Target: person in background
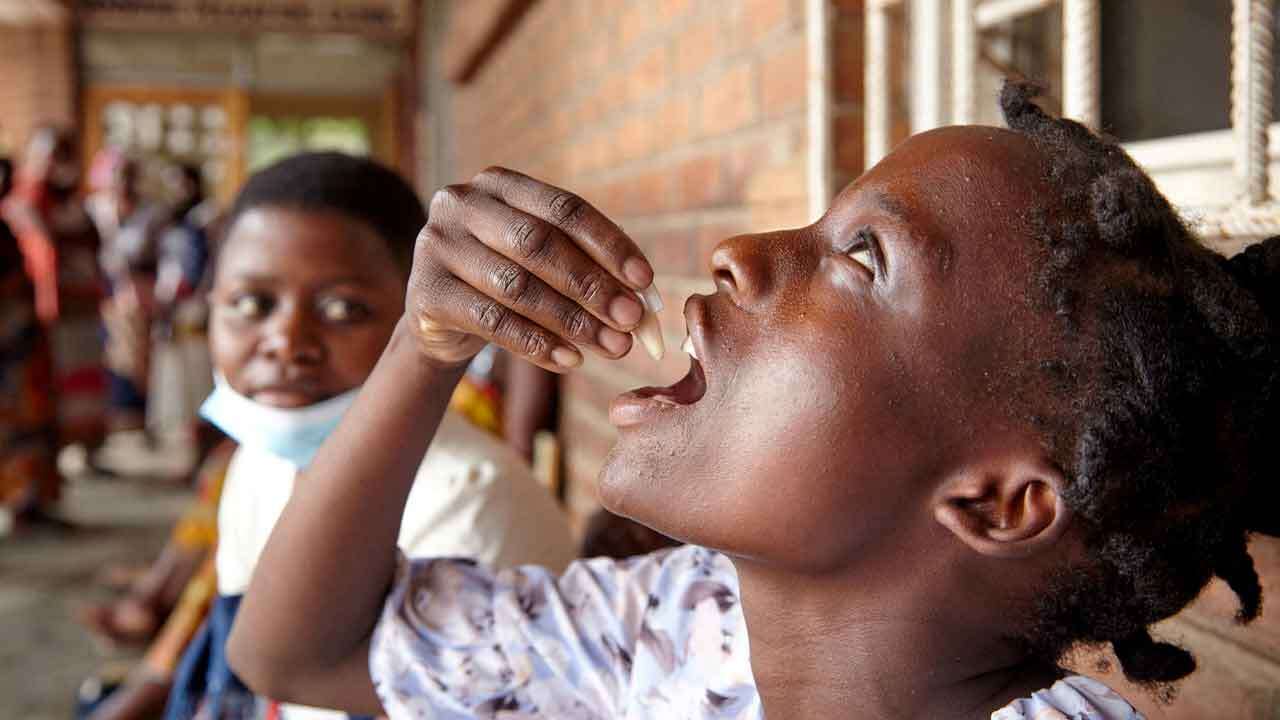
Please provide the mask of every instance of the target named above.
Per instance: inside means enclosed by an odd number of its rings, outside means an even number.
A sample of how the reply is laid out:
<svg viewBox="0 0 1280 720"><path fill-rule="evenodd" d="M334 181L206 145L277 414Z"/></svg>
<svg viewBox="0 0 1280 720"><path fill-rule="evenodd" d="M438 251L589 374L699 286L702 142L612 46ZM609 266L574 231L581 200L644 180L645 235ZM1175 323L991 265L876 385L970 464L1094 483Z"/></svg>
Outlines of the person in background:
<svg viewBox="0 0 1280 720"><path fill-rule="evenodd" d="M55 466L56 443L56 414L53 402L53 363L47 328L37 315L35 287L27 273L21 246L7 223L0 216L0 537L5 537L32 520L40 520L45 507L56 500L60 480ZM13 166L7 158L0 158L0 208L12 187Z"/></svg>
<svg viewBox="0 0 1280 720"><path fill-rule="evenodd" d="M99 311L104 286L98 264L99 237L76 193L80 176L76 146L70 132L52 127L36 129L18 168L15 186L0 211L17 240L26 274L33 286L36 316L45 328L52 355L52 387L48 397L53 399L56 415L54 445L75 443L93 447L100 443L104 432L104 399L106 383L103 371ZM61 477L54 473L30 479L41 488L27 493L39 508L23 511L29 519L54 517L49 513L60 494Z"/></svg>
<svg viewBox="0 0 1280 720"><path fill-rule="evenodd" d="M84 203L102 239L100 263L108 284L108 296L100 306L106 333L105 353L108 382L107 430L112 434L107 447L93 458L93 467L114 472L116 464L109 458L118 453L121 437L142 431L145 426L149 374L151 322L155 306L155 293L160 236L168 225L168 216L164 208L145 199L142 192L142 168L138 159L108 147L99 153L91 165L90 178L93 191Z"/></svg>
<svg viewBox="0 0 1280 720"><path fill-rule="evenodd" d="M202 176L198 167L186 164L169 167L164 176L174 198L171 222L160 239L152 339L153 383L147 426L163 440L174 437L205 450L208 434L201 432L197 412L199 404L212 388L212 369L207 340L208 305L202 292L209 260L209 230L215 219L216 204L205 196Z"/></svg>
<svg viewBox="0 0 1280 720"><path fill-rule="evenodd" d="M333 153L309 153L286 159L251 177L228 214L226 236L215 252L210 299L210 345L219 380L202 413L240 444L228 468L220 502L215 570L218 592L206 624L183 657L165 715L172 720L206 715L223 718L256 717L263 711L288 719L335 716L328 712L279 704L250 694L225 666L224 641L242 596L256 570L258 556L293 491L295 477L356 396L401 316L416 232L425 221L425 210L411 188L395 173L371 161ZM398 542L407 555L448 554L498 568L534 561L562 568L574 555L568 527L553 499L533 481L526 464L504 443L455 414L449 414L432 449L413 459L411 472L422 478L423 491L414 493L402 515Z"/></svg>
<svg viewBox="0 0 1280 720"><path fill-rule="evenodd" d="M117 235L134 214L146 207L141 187L141 165L138 159L113 148L107 148L98 152L91 163L88 174L89 194L85 199L85 209L98 232L101 241L99 261L111 283L123 282L127 269L129 249L120 247Z"/></svg>

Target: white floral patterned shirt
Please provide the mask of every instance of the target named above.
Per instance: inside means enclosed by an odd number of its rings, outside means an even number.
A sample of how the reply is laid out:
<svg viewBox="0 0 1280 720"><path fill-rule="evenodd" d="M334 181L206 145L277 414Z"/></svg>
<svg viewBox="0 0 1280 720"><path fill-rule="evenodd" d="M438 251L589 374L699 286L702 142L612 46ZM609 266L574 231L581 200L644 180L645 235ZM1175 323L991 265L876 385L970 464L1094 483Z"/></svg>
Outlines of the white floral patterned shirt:
<svg viewBox="0 0 1280 720"><path fill-rule="evenodd" d="M494 573L470 561L446 559L402 561L373 640L369 666L382 705L392 720L465 720L483 718L590 720L616 718L667 720L758 720L764 716L751 673L746 626L739 602L736 572L727 557L705 548L688 546L622 561L595 559L576 562L559 578L538 567L522 567ZM991 720L1143 720L1129 704L1100 682L1072 675L1045 689L994 712Z"/></svg>

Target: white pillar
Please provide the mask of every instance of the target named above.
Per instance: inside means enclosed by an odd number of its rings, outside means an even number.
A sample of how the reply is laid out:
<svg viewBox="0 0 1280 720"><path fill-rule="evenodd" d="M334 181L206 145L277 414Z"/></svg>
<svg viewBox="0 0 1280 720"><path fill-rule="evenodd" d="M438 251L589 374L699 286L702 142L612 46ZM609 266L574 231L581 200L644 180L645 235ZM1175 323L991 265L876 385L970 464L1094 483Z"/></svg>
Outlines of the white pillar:
<svg viewBox="0 0 1280 720"><path fill-rule="evenodd" d="M806 0L805 9L807 66L807 131L808 139L807 166L807 187L809 216L811 221L817 220L826 210L833 196L833 146L831 100L832 71L831 64L831 22L828 0Z"/></svg>
<svg viewBox="0 0 1280 720"><path fill-rule="evenodd" d="M942 0L912 0L909 19L911 48L911 131L916 133L940 126L945 122L943 111L943 38L945 21Z"/></svg>
<svg viewBox="0 0 1280 720"><path fill-rule="evenodd" d="M889 8L884 0L868 0L865 7L864 90L863 106L864 126L864 165L869 168L888 153L891 129L890 124L890 77Z"/></svg>
<svg viewBox="0 0 1280 720"><path fill-rule="evenodd" d="M1254 206L1264 204L1269 200L1268 173L1268 128L1272 120L1272 102L1274 75L1273 23L1276 0L1235 0L1232 21L1232 124L1235 149L1234 168L1244 204Z"/></svg>
<svg viewBox="0 0 1280 720"><path fill-rule="evenodd" d="M978 31L975 23L974 0L952 0L952 60L951 64L952 120L954 124L972 124L976 117L976 108L974 99L977 79L976 70L978 55Z"/></svg>
<svg viewBox="0 0 1280 720"><path fill-rule="evenodd" d="M1095 129L1100 127L1100 13L1099 0L1062 0L1063 31L1063 105L1064 115Z"/></svg>

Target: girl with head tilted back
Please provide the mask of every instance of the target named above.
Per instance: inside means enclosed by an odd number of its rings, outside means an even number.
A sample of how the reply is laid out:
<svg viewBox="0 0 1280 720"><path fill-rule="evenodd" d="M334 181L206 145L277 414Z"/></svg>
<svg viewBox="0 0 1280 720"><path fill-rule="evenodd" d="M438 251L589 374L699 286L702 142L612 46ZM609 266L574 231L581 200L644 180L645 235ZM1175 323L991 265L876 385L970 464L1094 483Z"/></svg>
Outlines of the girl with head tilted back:
<svg viewBox="0 0 1280 720"><path fill-rule="evenodd" d="M618 358L640 316L633 293L651 284L653 271L620 229L576 196L510 171L492 170L438 193L418 242L404 317L353 408L306 473L263 557L275 580L252 585L230 643L231 663L268 694L401 717L693 718L1136 718L1130 705L1098 682L1059 670L1061 653L1079 643L1110 643L1129 679L1173 683L1195 670L1189 653L1150 637L1149 625L1184 608L1215 575L1235 589L1245 622L1258 614L1261 590L1245 545L1251 531L1276 529L1268 514L1277 456L1262 434L1277 410L1277 240L1228 260L1204 248L1123 150L1073 122L1047 117L1032 101L1035 88L1013 83L1000 96L1010 129L953 126L912 137L844 190L811 227L726 239L710 259L716 292L685 303L692 369L677 385L625 393L609 409L620 436L598 480L604 505L691 545L628 561L585 560L558 576L530 567L493 574L449 559L406 562L393 550L397 519L412 478L407 460L428 444L467 357L490 340L553 370L571 371L587 350Z"/></svg>

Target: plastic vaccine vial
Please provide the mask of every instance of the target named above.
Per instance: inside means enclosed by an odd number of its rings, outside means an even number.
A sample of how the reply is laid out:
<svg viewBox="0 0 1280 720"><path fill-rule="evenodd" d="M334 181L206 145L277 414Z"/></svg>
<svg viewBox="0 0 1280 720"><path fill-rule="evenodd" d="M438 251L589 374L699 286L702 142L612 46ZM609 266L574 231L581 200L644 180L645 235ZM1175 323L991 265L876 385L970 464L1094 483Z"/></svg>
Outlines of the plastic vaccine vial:
<svg viewBox="0 0 1280 720"><path fill-rule="evenodd" d="M659 319L657 313L661 311L664 306L661 298L655 286L651 285L638 293L644 308L644 312L638 326L634 332L634 337L640 342L651 357L655 360L659 360L665 355L665 346Z"/></svg>

